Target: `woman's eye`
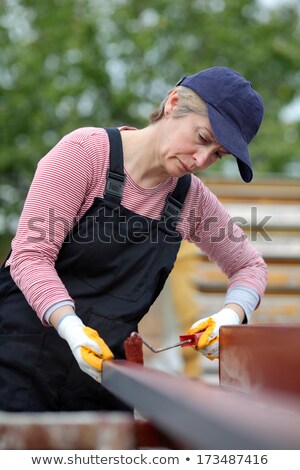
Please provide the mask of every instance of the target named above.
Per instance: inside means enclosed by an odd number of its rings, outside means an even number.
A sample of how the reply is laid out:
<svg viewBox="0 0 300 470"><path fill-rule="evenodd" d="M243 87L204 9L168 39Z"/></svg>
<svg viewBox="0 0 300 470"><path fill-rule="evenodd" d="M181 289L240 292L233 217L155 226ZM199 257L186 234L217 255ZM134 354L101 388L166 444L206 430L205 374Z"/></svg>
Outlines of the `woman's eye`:
<svg viewBox="0 0 300 470"><path fill-rule="evenodd" d="M207 143L207 140L203 135L199 134L199 138L203 143Z"/></svg>

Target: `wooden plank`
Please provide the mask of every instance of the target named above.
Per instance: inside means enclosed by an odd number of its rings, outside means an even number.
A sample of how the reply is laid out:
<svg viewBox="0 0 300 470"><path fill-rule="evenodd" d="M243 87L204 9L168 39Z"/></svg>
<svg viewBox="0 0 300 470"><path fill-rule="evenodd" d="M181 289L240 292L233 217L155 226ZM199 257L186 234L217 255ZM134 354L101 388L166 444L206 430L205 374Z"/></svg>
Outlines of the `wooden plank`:
<svg viewBox="0 0 300 470"><path fill-rule="evenodd" d="M268 267L268 279L267 292L290 292L292 293L297 291L300 295L300 265L285 265L282 263L277 264L270 264ZM218 291L226 291L228 282L227 276L222 272L216 264L208 261L202 261L198 263L196 276L194 276L193 281L201 292L201 286L210 286L211 290L215 285Z"/></svg>
<svg viewBox="0 0 300 470"><path fill-rule="evenodd" d="M249 185L238 179L231 179L208 177L201 177L201 179L212 192L217 195L218 198L224 202L245 201L258 201L261 203L279 202L281 203L296 204L300 202L300 187L299 180L285 179L280 180L263 178L252 181Z"/></svg>
<svg viewBox="0 0 300 470"><path fill-rule="evenodd" d="M283 295L279 292L277 296L273 293L269 295L265 294L258 308L252 314L251 323L300 323L300 295ZM199 319L217 312L223 306L224 300L224 292L199 292L197 299L199 305L198 316Z"/></svg>
<svg viewBox="0 0 300 470"><path fill-rule="evenodd" d="M230 214L243 228L254 227L263 222L266 231L273 230L281 230L294 229L299 231L300 227L300 204L281 204L274 200L268 204L264 203L239 203L235 201L231 203L223 203Z"/></svg>

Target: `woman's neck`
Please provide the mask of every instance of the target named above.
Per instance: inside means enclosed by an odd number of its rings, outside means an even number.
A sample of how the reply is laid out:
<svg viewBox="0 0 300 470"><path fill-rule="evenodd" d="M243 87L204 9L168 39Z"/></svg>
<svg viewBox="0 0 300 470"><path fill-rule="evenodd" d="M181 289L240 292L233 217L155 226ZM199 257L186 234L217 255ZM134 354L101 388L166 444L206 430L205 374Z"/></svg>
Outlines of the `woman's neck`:
<svg viewBox="0 0 300 470"><path fill-rule="evenodd" d="M123 147L124 163L124 167L132 179L140 186L146 188L151 188L168 179L169 175L165 172L160 158L159 145L159 136L155 125L151 125L140 130L123 130L121 133Z"/></svg>

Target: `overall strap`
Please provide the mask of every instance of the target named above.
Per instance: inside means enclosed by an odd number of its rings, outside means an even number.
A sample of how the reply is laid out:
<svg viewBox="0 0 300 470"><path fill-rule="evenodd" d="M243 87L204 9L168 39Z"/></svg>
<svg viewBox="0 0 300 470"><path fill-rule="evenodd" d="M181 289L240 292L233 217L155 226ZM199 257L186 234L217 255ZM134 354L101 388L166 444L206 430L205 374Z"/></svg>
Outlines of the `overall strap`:
<svg viewBox="0 0 300 470"><path fill-rule="evenodd" d="M126 175L124 174L123 163L123 153L122 142L120 132L117 128L105 128L109 138L110 146L110 159L109 168L107 174L106 185L105 189L104 194L105 199L119 204L121 202Z"/></svg>
<svg viewBox="0 0 300 470"><path fill-rule="evenodd" d="M178 222L179 222L181 213L183 209L185 200L190 187L191 179L191 175L187 174L179 178L177 184L172 193L168 195L162 214L161 218L166 224L168 229L175 230Z"/></svg>

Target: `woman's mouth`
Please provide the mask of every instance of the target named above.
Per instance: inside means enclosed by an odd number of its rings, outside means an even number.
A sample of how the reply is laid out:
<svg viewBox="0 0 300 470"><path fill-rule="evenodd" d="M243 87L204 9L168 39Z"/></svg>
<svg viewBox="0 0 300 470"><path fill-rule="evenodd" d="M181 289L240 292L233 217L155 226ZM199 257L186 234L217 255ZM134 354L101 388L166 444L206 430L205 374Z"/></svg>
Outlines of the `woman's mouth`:
<svg viewBox="0 0 300 470"><path fill-rule="evenodd" d="M180 164L180 165L184 171L189 172L191 172L190 168L186 165L179 159L177 157L177 159Z"/></svg>

